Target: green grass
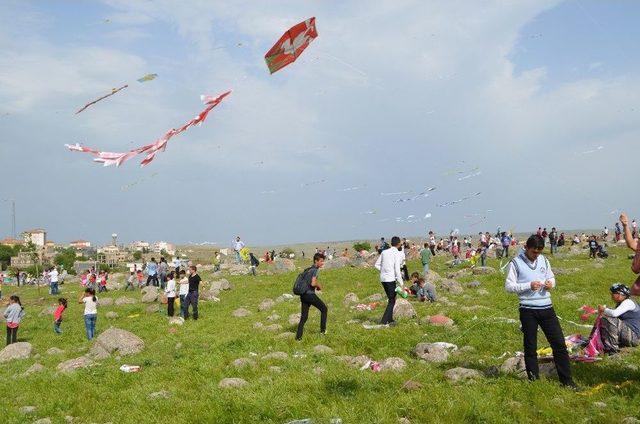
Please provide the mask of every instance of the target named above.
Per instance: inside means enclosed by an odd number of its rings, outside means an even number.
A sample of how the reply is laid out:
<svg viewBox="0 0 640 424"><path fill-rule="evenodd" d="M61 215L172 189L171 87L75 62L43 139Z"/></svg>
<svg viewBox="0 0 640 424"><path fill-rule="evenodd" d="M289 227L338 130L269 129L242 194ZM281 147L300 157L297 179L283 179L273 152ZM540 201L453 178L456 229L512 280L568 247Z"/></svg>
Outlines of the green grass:
<svg viewBox="0 0 640 424"><path fill-rule="evenodd" d="M2 364L0 371L4 392L0 399L0 415L5 423L30 422L47 416L54 422L63 422L66 415L77 417L75 422L103 422L284 423L295 419L312 418L315 423L327 423L333 418L341 418L343 423L395 423L402 416L414 423L437 422L619 422L626 416L640 416L638 353L634 352L592 364L573 364L574 375L584 394L563 389L554 379L531 383L509 376L488 377L472 384L452 385L444 379L443 372L458 365L483 370L502 364L501 353L522 350L522 337L517 324L497 322L490 317L517 318L517 298L504 292L502 274L460 278L461 283L477 279L490 294L482 297L467 287L463 295L446 297L458 306L414 303L419 317L443 312L455 320L455 329L420 325L418 319L401 321L397 327L381 330L366 330L357 324L346 324L351 318L378 320L383 311L355 312L341 305L345 293L354 292L361 298L382 292L375 269L346 269L322 271L323 298L329 307L329 335L318 335L319 315L313 307L302 342L275 338L275 334L252 328L255 321L265 322L271 311L258 312L257 306L263 298L273 298L290 291L296 273L271 276L227 277L234 289L223 293L219 303L201 302L201 320L188 322L171 334L165 313L145 314L145 304L100 307L97 328L98 334L112 325L130 331L144 339L146 346L141 354L99 361L99 365L62 376L55 371L58 363L84 354L91 344L85 340L81 305L75 303L80 287L72 282L62 286L63 295L71 300L63 325L64 335L54 335L51 316L38 316L41 310L54 303L56 297L47 295L45 289L4 287L3 295L20 294L28 314L19 331L19 340L31 342L38 357ZM612 248L613 257L599 270L585 256L550 260L553 268L581 267L582 271L558 278L558 286L553 295L556 311L561 317L577 322L581 304L609 303L608 286L615 281L633 282L626 251ZM411 351L418 342L448 341L474 350L453 355L445 364L427 364L412 357ZM394 355L408 362L402 373L354 370L335 358L339 355L367 355L378 361ZM300 312L298 299L275 305L284 331L296 331L287 321L290 314ZM249 383L246 388L222 390L217 387L223 377L241 377ZM239 357L250 357L250 351L258 354L256 367L237 370L230 363ZM285 361L263 361L258 358L272 351L285 351L291 356ZM402 391L401 385L409 379L420 382L424 388L415 392ZM312 352L316 344L326 344L335 350L334 355L317 355ZM126 374L118 370L122 363L142 365L142 372ZM19 375L36 362L45 366L45 371L25 377ZM241 306L253 311L251 317L233 318L230 313ZM172 393L170 399L150 400L148 394L162 390ZM562 322L565 335L590 330ZM440 255L432 267L443 276L448 271ZM36 405L37 413L27 416L20 414L20 406ZM65 350L63 355L49 356L44 353L50 346ZM466 312L458 307L480 305L490 308ZM117 311L120 317L111 321L104 316L107 311ZM578 300L567 300L562 297L569 292L578 293ZM592 395L588 391L602 383L606 386ZM271 365L281 366L281 374L269 371ZM606 409L594 406L596 400L607 403ZM418 270L418 262L410 262L410 271ZM108 297L121 297L123 292L109 292ZM633 383L620 388L615 386L627 380ZM320 375L313 371L318 366L326 370ZM539 346L547 345L540 332ZM211 276L203 272L204 281L212 281ZM496 267L499 263L493 259L488 264Z"/></svg>

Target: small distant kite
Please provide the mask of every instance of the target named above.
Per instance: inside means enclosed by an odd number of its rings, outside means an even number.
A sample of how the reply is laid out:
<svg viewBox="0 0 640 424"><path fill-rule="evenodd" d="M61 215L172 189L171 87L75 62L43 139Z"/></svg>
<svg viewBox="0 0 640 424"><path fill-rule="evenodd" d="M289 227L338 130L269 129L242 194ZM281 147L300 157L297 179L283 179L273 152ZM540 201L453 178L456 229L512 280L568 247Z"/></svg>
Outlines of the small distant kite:
<svg viewBox="0 0 640 424"><path fill-rule="evenodd" d="M156 153L164 151L169 140L173 137L185 131L189 128L193 126L199 125L205 121L210 111L220 103L227 96L232 92L230 90L216 97L205 95L201 96L201 100L205 103L206 107L197 116L178 128L173 128L168 131L161 137L153 143L142 146L127 152L117 153L100 151L79 145L65 145L69 150L92 154L95 158L94 161L101 163L105 166L109 166L114 165L119 166L126 161L140 154L146 153L145 157L141 162L141 166L145 166L154 160Z"/></svg>
<svg viewBox="0 0 640 424"><path fill-rule="evenodd" d="M271 49L265 55L265 60L271 74L272 74L295 61L298 57L318 35L315 25L315 17L312 17L294 26L284 33Z"/></svg>
<svg viewBox="0 0 640 424"><path fill-rule="evenodd" d="M124 89L128 87L126 84L116 89L117 88L112 89L111 93L108 94L88 103L76 112L75 114L79 114L80 113L89 107L97 103L102 100L111 96Z"/></svg>
<svg viewBox="0 0 640 424"><path fill-rule="evenodd" d="M150 81L158 77L158 74L153 73L147 74L136 80L141 83L145 82Z"/></svg>

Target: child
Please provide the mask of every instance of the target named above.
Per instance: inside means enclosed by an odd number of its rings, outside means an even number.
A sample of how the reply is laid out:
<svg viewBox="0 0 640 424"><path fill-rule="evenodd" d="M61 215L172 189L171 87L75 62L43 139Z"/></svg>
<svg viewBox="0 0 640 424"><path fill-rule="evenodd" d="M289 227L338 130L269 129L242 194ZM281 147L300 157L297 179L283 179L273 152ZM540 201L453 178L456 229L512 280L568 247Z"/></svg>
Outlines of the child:
<svg viewBox="0 0 640 424"><path fill-rule="evenodd" d="M176 286L175 279L175 274L172 270L168 275L168 279L165 290L165 294L167 298L167 312L168 316L173 317L174 315L174 305L176 294L175 290Z"/></svg>
<svg viewBox="0 0 640 424"><path fill-rule="evenodd" d="M188 293L189 286L188 281L185 270L181 270L179 273L180 278L179 285L180 312L180 316L185 317L184 304L185 306L185 299Z"/></svg>
<svg viewBox="0 0 640 424"><path fill-rule="evenodd" d="M67 307L67 301L65 298L61 298L58 300L59 304L58 308L55 310L54 315L54 329L55 333L59 334L63 333L60 327L62 320L62 315L64 311Z"/></svg>
<svg viewBox="0 0 640 424"><path fill-rule="evenodd" d="M127 283L124 289L125 292L129 287L131 287L132 290L135 290L134 282L136 281L136 278L133 271L129 273L131 274L127 280Z"/></svg>
<svg viewBox="0 0 640 424"><path fill-rule="evenodd" d="M144 284L144 274L142 270L138 270L137 273L138 287L141 288Z"/></svg>
<svg viewBox="0 0 640 424"><path fill-rule="evenodd" d="M419 289L418 279L419 281L420 276L418 272L413 272L410 277L409 283L410 285L410 294L416 297Z"/></svg>
<svg viewBox="0 0 640 424"><path fill-rule="evenodd" d="M96 274L93 272L91 272L88 277L87 287L95 292L96 287L97 289L96 282Z"/></svg>
<svg viewBox="0 0 640 424"><path fill-rule="evenodd" d="M17 333L19 325L21 320L25 315L24 309L21 304L19 296L13 295L10 298L9 304L7 308L4 313L4 316L6 320L7 332L7 345L17 342Z"/></svg>
<svg viewBox="0 0 640 424"><path fill-rule="evenodd" d="M80 278L81 278L81 285L84 287L86 287L88 282L88 271L83 271Z"/></svg>
<svg viewBox="0 0 640 424"><path fill-rule="evenodd" d="M88 340L92 340L94 336L95 332L95 327L97 319L97 298L95 295L95 290L91 288L86 288L84 292L81 296L79 300L79 304L84 304L84 317L86 333Z"/></svg>
<svg viewBox="0 0 640 424"><path fill-rule="evenodd" d="M431 302L435 302L436 298L435 286L431 283L427 283L424 278L419 278L417 284L418 282L417 298L422 302L427 301Z"/></svg>
<svg viewBox="0 0 640 424"><path fill-rule="evenodd" d="M104 271L100 271L99 276L99 285L98 292L106 292L107 290L106 283L107 285L107 273Z"/></svg>

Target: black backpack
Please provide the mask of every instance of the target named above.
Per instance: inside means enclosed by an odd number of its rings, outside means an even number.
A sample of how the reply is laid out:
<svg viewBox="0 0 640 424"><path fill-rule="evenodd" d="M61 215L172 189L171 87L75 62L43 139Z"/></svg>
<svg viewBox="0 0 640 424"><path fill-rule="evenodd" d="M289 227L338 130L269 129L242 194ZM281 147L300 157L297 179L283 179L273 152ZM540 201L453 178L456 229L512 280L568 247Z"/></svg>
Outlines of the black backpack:
<svg viewBox="0 0 640 424"><path fill-rule="evenodd" d="M293 286L293 294L300 296L304 294L311 289L311 281L307 278L309 271L314 267L309 267L299 274L296 279Z"/></svg>

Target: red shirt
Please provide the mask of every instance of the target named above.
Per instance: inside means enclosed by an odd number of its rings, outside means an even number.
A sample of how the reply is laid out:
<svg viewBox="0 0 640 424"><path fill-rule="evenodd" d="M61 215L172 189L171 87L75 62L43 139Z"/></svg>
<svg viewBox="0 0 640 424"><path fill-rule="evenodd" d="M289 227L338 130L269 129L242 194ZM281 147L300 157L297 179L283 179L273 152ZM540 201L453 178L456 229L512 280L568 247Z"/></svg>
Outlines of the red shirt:
<svg viewBox="0 0 640 424"><path fill-rule="evenodd" d="M65 309L66 308L62 305L59 305L57 309L55 310L54 315L54 320L57 321L61 320L62 318L62 314Z"/></svg>

